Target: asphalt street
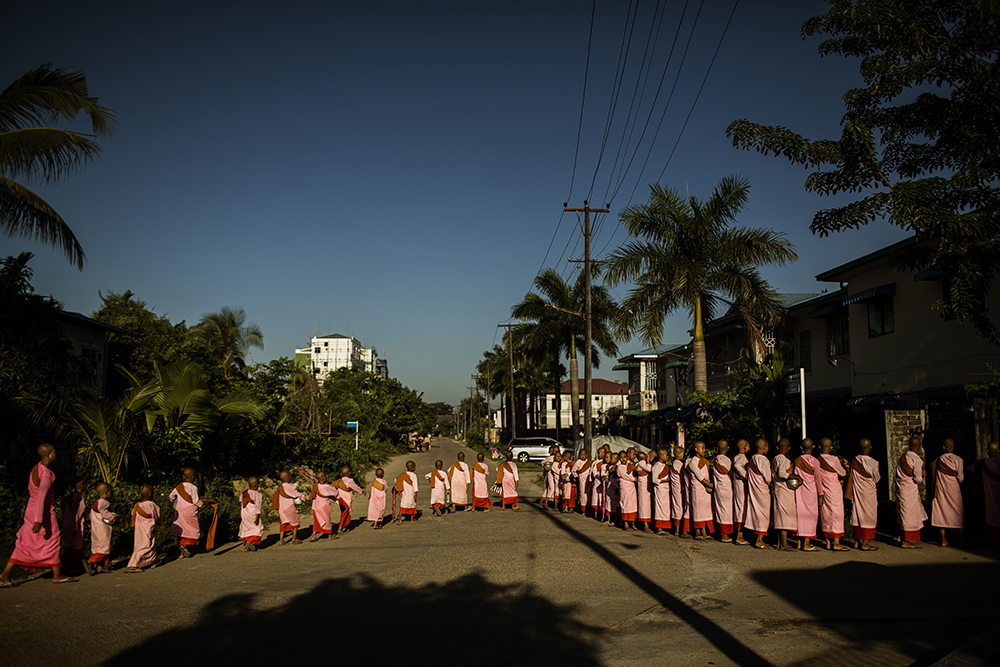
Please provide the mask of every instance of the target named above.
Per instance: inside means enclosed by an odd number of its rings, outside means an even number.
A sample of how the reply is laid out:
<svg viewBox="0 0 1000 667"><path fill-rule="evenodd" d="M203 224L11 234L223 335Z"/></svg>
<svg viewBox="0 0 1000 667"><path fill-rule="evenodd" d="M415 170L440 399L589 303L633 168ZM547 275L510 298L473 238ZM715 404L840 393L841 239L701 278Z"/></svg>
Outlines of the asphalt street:
<svg viewBox="0 0 1000 667"><path fill-rule="evenodd" d="M4 666L256 662L269 659L393 660L442 665L524 665L573 663L577 665L864 665L977 664L1000 657L999 553L924 545L920 551L905 551L883 543L879 552L791 553L619 531L582 516L543 511L529 501L539 497L537 464L521 465L522 510L430 515L424 477L439 457L448 467L462 449L473 462L475 453L448 439L435 439L431 451L394 459L386 468L387 480L402 471L407 460L415 461L421 485L418 503L425 511L419 522L373 530L364 522L340 539L278 547L271 529L257 554L232 543L188 560L173 560L139 575L119 571L60 586L43 577L0 592L0 661ZM367 498L355 498L354 518L366 515Z"/></svg>

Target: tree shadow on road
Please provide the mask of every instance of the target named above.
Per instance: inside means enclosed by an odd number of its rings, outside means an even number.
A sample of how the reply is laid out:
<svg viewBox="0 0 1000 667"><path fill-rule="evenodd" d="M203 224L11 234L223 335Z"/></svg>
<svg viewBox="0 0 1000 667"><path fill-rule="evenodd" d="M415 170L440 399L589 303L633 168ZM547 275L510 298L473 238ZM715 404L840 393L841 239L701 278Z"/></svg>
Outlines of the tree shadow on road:
<svg viewBox="0 0 1000 667"><path fill-rule="evenodd" d="M280 646L295 646L296 658L328 656L332 659L370 662L399 657L449 664L506 665L552 664L599 665L598 644L603 630L575 620L573 610L542 597L529 584L501 585L490 582L479 572L442 583L430 583L420 587L389 586L368 575L327 579L277 608L262 608L263 600L256 594L235 594L223 596L206 605L192 625L171 629L152 637L108 660L107 665L132 665L147 661L152 656L183 655L196 658L200 665L258 658L276 653Z"/></svg>
<svg viewBox="0 0 1000 667"><path fill-rule="evenodd" d="M884 654L887 662L898 664L898 653L907 656L917 665L930 664L1000 621L1000 608L996 604L1000 584L994 563L897 565L890 566L861 561L849 561L821 569L763 570L751 574L757 581L803 610L821 626L834 630L846 640L836 650L842 664L856 658L867 664L880 664L879 654ZM771 632L780 632L782 628L770 628Z"/></svg>

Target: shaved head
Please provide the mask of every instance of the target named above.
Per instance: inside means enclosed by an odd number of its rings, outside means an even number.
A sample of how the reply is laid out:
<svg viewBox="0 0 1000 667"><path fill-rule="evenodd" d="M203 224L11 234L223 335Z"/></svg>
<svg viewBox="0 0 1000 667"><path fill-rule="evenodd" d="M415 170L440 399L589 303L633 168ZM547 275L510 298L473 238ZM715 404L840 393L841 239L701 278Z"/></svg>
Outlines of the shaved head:
<svg viewBox="0 0 1000 667"><path fill-rule="evenodd" d="M185 481L190 481L194 479L196 475L195 470L189 467L183 470L183 477Z"/></svg>
<svg viewBox="0 0 1000 667"><path fill-rule="evenodd" d="M987 449L987 457L992 458L1000 458L1000 445L997 441L993 441L988 444Z"/></svg>
<svg viewBox="0 0 1000 667"><path fill-rule="evenodd" d="M54 453L54 446L48 443L44 443L38 446L37 452L40 458L44 458L50 454Z"/></svg>
<svg viewBox="0 0 1000 667"><path fill-rule="evenodd" d="M831 439L826 437L821 439L820 446L822 454L828 454L832 451L833 443Z"/></svg>
<svg viewBox="0 0 1000 667"><path fill-rule="evenodd" d="M945 438L942 444L943 451L947 453L952 453L955 448L955 441L951 438Z"/></svg>
<svg viewBox="0 0 1000 667"><path fill-rule="evenodd" d="M744 454L749 451L750 445L747 439L741 439L737 441L737 447L739 452Z"/></svg>
<svg viewBox="0 0 1000 667"><path fill-rule="evenodd" d="M765 453L769 448L769 444L767 440L762 438L758 438L755 443L755 448L758 453Z"/></svg>
<svg viewBox="0 0 1000 667"><path fill-rule="evenodd" d="M908 447L909 451L918 452L922 447L922 439L916 436L912 436L908 441Z"/></svg>
<svg viewBox="0 0 1000 667"><path fill-rule="evenodd" d="M284 483L288 483L290 480L290 474L288 470L283 470L279 472L279 479Z"/></svg>
<svg viewBox="0 0 1000 667"><path fill-rule="evenodd" d="M814 443L812 439L808 438L804 438L802 441L801 446L803 453L808 454L814 449Z"/></svg>
<svg viewBox="0 0 1000 667"><path fill-rule="evenodd" d="M859 443L861 453L867 455L872 449L872 444L869 438L862 438Z"/></svg>

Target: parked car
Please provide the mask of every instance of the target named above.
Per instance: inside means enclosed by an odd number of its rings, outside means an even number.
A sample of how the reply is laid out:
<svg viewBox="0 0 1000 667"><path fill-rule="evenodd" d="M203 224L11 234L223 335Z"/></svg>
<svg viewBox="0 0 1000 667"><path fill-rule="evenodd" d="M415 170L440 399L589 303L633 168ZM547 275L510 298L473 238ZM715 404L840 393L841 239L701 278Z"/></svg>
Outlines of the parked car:
<svg viewBox="0 0 1000 667"><path fill-rule="evenodd" d="M549 455L549 449L553 446L558 446L561 451L565 447L556 440L548 437L519 437L513 439L508 447L508 451L512 453L515 459L520 462L527 462L531 460L541 460L545 458Z"/></svg>

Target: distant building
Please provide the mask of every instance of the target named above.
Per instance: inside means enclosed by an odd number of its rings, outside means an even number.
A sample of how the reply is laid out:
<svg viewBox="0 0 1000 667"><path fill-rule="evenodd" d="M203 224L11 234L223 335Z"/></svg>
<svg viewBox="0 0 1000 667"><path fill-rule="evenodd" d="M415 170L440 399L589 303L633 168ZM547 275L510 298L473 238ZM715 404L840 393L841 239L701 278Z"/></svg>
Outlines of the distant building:
<svg viewBox="0 0 1000 667"><path fill-rule="evenodd" d="M379 358L376 348L366 348L355 338L338 334L329 335L312 337L309 348L300 348L295 351L296 366L304 368L322 384L328 374L340 368L351 368L366 371L382 379L388 378L387 360Z"/></svg>
<svg viewBox="0 0 1000 667"><path fill-rule="evenodd" d="M98 397L106 396L106 386L109 334L115 333L124 334L122 329L90 318L78 313L60 310L56 316L63 334L71 344L73 352L88 361L93 368L95 375L95 384L91 391Z"/></svg>
<svg viewBox="0 0 1000 667"><path fill-rule="evenodd" d="M592 378L592 415L598 426L603 425L616 415L621 415L628 403L628 387L623 384L597 378ZM552 429L556 427L557 402L554 388L547 390L545 396L539 398L536 412L540 428ZM565 380L560 389L560 428L569 428L572 424L572 409L571 380ZM577 407L580 416L579 423L583 424L585 385L584 379L579 379L579 399Z"/></svg>

